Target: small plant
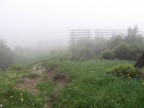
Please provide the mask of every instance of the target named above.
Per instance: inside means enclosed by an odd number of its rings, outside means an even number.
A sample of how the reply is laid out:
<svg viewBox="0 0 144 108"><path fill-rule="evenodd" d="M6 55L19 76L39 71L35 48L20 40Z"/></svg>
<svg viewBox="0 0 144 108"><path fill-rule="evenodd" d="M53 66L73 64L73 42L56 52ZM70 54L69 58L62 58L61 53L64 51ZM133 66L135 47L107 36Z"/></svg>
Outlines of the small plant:
<svg viewBox="0 0 144 108"><path fill-rule="evenodd" d="M106 72L109 73L114 74L119 77L135 78L139 78L143 76L143 74L141 70L136 68L133 66L129 64L121 64L123 65L118 65L114 67L111 69L107 69Z"/></svg>

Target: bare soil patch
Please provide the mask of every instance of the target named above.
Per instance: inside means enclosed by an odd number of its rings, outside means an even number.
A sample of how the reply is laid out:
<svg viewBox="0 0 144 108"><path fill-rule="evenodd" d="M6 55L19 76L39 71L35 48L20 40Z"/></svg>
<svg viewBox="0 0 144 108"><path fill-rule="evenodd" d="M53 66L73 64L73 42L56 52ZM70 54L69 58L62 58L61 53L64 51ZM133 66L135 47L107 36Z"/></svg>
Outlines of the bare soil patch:
<svg viewBox="0 0 144 108"><path fill-rule="evenodd" d="M17 83L15 86L17 89L27 91L33 94L34 95L38 95L39 94L39 90L35 88L38 83L40 82L40 78L36 77L38 78L31 78L25 77L21 79L25 81L22 83Z"/></svg>
<svg viewBox="0 0 144 108"><path fill-rule="evenodd" d="M33 95L37 95L41 92L37 89L36 90L36 85L42 81L42 79L47 78L44 80L54 81L56 83L55 88L55 94L51 95L51 100L46 103L45 108L52 108L52 105L55 100L59 98L60 91L69 81L69 80L68 76L61 72L62 73L57 73L57 72L56 68L52 69L47 69L39 64L37 64L33 66L31 70L31 73L29 75L19 79L23 81L24 82L20 82L15 85L15 86L17 89L27 91L33 94Z"/></svg>
<svg viewBox="0 0 144 108"><path fill-rule="evenodd" d="M62 89L69 81L68 75L67 77L64 73L60 73L56 75L55 74L54 79L56 83L56 89Z"/></svg>
<svg viewBox="0 0 144 108"><path fill-rule="evenodd" d="M37 89L36 90L36 85L41 81L41 77L40 76L47 70L45 68L38 64L37 64L33 66L31 70L31 73L28 75L21 78L19 79L23 81L24 82L18 83L14 86L17 88L17 89L27 91L34 95L37 95L41 92Z"/></svg>

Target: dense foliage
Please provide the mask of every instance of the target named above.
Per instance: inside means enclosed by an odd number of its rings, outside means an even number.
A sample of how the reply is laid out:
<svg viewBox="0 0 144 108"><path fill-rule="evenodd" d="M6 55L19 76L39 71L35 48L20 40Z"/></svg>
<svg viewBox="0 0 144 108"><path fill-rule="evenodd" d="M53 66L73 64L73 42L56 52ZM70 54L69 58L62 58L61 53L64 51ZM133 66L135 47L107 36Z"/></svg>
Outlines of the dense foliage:
<svg viewBox="0 0 144 108"><path fill-rule="evenodd" d="M144 38L138 31L138 27L136 26L133 28L129 28L128 31L127 35L118 35L111 37L113 38L107 39L102 39L104 38L99 39L87 40L79 41L79 44L74 48L72 50L73 56L72 54L72 59L79 60L91 59L96 58L113 59L136 60L144 53Z"/></svg>

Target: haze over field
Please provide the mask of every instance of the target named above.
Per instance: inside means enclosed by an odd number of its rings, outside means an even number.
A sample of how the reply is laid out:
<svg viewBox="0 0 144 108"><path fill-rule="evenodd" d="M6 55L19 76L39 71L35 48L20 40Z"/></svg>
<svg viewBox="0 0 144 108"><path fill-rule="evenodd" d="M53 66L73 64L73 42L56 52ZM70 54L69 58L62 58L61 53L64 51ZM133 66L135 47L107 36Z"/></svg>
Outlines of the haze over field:
<svg viewBox="0 0 144 108"><path fill-rule="evenodd" d="M143 0L0 0L0 38L7 40L7 44L12 48L16 46L32 47L36 48L46 43L51 44L51 43L61 45L66 45L68 41L69 35L69 30L72 29L127 29L127 27L132 27L137 24L142 32L144 29L144 25L143 21L144 17L143 11L144 9L143 4Z"/></svg>

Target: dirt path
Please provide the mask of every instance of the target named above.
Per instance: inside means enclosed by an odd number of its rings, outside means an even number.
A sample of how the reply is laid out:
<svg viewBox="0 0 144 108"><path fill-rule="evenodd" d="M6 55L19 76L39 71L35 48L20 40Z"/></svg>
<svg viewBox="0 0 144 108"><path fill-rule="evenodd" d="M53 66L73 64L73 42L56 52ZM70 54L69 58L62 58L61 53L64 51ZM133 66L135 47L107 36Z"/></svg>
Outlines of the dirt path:
<svg viewBox="0 0 144 108"><path fill-rule="evenodd" d="M15 86L17 89L27 91L34 95L38 95L40 91L34 87L36 87L36 86L40 81L40 79L38 78L29 78L25 77L25 78L20 79L25 81L22 83L17 83Z"/></svg>
<svg viewBox="0 0 144 108"><path fill-rule="evenodd" d="M62 88L67 84L69 80L68 81L68 76L67 76L63 73L58 73L57 74L56 69L52 69L52 70L47 69L39 64L37 64L33 66L31 70L31 73L29 75L22 78L19 80L24 80L20 83L17 83L15 86L17 89L27 91L33 94L33 95L37 95L41 92L37 89L36 90L36 85L41 82L41 79L42 81L43 77L47 77L47 80L54 81L56 83L55 88L56 94L54 94L53 99L54 100L58 98L59 97L59 93ZM45 108L52 108L52 102L47 102Z"/></svg>
<svg viewBox="0 0 144 108"><path fill-rule="evenodd" d="M41 78L40 76L47 70L45 68L40 66L41 65L34 65L31 70L31 73L29 75L19 79L23 81L21 83L17 83L15 86L17 89L27 91L33 94L33 95L37 95L41 92L37 89L36 90L36 86L39 82L40 84Z"/></svg>

